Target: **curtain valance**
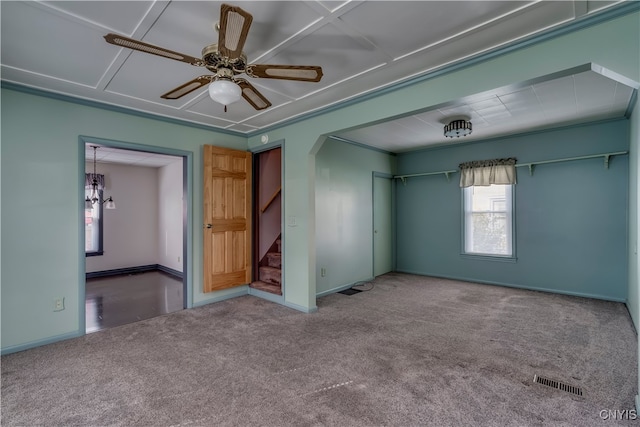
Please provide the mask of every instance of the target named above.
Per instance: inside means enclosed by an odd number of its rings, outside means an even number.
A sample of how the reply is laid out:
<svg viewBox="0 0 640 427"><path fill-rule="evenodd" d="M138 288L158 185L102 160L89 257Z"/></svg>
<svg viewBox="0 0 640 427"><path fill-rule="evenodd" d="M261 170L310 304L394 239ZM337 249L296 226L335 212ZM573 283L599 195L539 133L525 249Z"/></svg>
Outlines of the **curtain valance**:
<svg viewBox="0 0 640 427"><path fill-rule="evenodd" d="M460 187L479 186L488 186L492 184L516 184L516 179L515 164L516 158L504 158L502 159L496 159L477 161L472 161L461 163L459 167L461 171L460 183Z"/></svg>
<svg viewBox="0 0 640 427"><path fill-rule="evenodd" d="M105 175L101 174L85 173L85 189L92 189L92 185L94 176L98 184L98 190L103 190L105 186L104 185L105 181L104 176Z"/></svg>

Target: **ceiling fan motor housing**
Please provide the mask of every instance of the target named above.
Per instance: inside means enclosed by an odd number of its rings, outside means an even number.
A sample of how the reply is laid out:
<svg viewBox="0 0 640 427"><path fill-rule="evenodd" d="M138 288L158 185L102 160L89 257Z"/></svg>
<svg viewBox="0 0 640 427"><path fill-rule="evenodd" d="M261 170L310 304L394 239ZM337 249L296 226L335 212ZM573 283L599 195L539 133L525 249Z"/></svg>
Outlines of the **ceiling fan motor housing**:
<svg viewBox="0 0 640 427"><path fill-rule="evenodd" d="M237 74L245 71L247 60L246 54L242 53L240 57L231 59L220 54L217 44L211 44L202 49L202 58L209 70L214 72L220 68L228 68L233 70Z"/></svg>

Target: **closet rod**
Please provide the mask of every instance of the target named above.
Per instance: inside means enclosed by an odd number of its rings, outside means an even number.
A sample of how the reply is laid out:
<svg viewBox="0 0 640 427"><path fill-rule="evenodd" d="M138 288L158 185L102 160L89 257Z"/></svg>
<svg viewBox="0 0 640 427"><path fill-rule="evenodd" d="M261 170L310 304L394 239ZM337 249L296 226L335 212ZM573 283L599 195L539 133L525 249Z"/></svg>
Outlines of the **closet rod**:
<svg viewBox="0 0 640 427"><path fill-rule="evenodd" d="M405 183L406 185L406 178L411 177L425 176L434 175L444 174L449 182L450 178L450 174L455 173L458 171L456 170L448 170L446 171L433 172L425 173L421 173L402 175L397 175L392 178L397 179L401 179L404 185Z"/></svg>
<svg viewBox="0 0 640 427"><path fill-rule="evenodd" d="M604 161L604 166L607 170L609 166L609 161L611 156L622 155L628 154L628 151L623 151L619 152L614 152L583 156L550 160L533 162L528 163L516 164L515 167L528 167L530 175L533 175L533 170L534 166L542 164L546 164L562 162L578 160L589 159L603 157Z"/></svg>
<svg viewBox="0 0 640 427"><path fill-rule="evenodd" d="M628 154L628 151L621 151L619 152L613 152L591 155L566 158L542 161L533 162L520 164L516 164L515 167L528 167L529 169L530 175L533 175L533 169L535 165L546 164L561 162L596 158L603 157L604 161L604 166L608 169L610 157L618 155L623 155ZM444 171L411 174L403 175L397 175L392 178L397 179L401 179L406 185L406 178L413 177L444 174L449 182L450 178L450 174L458 172L458 170L448 170Z"/></svg>

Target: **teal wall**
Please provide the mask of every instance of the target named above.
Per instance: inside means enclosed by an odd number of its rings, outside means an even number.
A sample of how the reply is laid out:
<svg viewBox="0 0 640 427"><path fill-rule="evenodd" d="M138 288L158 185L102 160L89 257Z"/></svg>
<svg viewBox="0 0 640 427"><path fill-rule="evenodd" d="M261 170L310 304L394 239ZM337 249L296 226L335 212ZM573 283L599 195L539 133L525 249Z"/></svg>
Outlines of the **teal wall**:
<svg viewBox="0 0 640 427"><path fill-rule="evenodd" d="M10 351L85 333L80 330L83 301L79 301L79 294L84 285L84 249L79 225L81 212L79 179L84 172L84 154L77 139L80 135L170 149L177 149L193 153L193 196L191 209L194 228L190 238L192 253L191 265L185 267L191 280L191 304L198 305L224 297L226 293L202 294L202 239L200 225L202 221L202 145L209 144L247 150L246 138L208 131L81 105L15 91L3 89L1 93L2 129L1 189L3 202L1 233L1 304L1 344L3 352ZM53 298L64 297L66 310L53 312Z"/></svg>
<svg viewBox="0 0 640 427"><path fill-rule="evenodd" d="M81 161L77 138L81 134L139 144L185 150L193 153L192 234L192 265L186 266L193 279L193 305L200 305L234 294L205 295L201 293L201 223L202 144L210 144L242 149L262 147L260 136L265 133L274 141L283 141L284 163L284 217L296 217L297 227L287 227L284 239L285 304L311 312L316 308L316 156L328 134L408 114L483 91L518 83L592 62L638 82L640 74L639 27L640 13L633 13L542 39L490 56L439 70L426 77L386 92L345 104L312 117L272 128L246 138L167 123L6 90L2 90L2 160L1 189L3 201L0 253L2 257L2 350L14 349L78 333L78 309L52 313L52 297L66 296L68 308L80 303L73 296L79 286L79 228L77 224L80 212L77 183ZM46 175L43 192L43 181L37 174Z"/></svg>
<svg viewBox="0 0 640 427"><path fill-rule="evenodd" d="M271 141L284 141L285 153L285 183L284 216L296 216L299 226L288 230L283 242L287 251L283 256L286 266L285 278L288 288L285 298L287 302L313 310L316 306L316 262L315 157L324 140L324 135L373 123L392 117L399 117L437 105L488 90L537 78L592 62L636 81L640 67L640 51L637 44L640 37L639 14L635 12L567 33L546 38L537 42L460 66L453 65L450 69L437 71L425 78L380 95L357 101L303 120L263 131L249 137L249 147L256 148L261 146L260 136L267 133Z"/></svg>
<svg viewBox="0 0 640 427"><path fill-rule="evenodd" d="M638 246L640 242L640 229L639 225L640 215L640 200L639 196L640 188L640 101L637 97L635 106L631 116L630 131L630 138L629 161L630 165L629 190L629 239L628 252L629 262L627 306L635 326L637 332L640 328L640 279L639 275L640 257L638 250ZM640 341L638 341L638 390L640 390ZM640 412L640 395L636 395L636 410Z"/></svg>
<svg viewBox="0 0 640 427"><path fill-rule="evenodd" d="M628 308L637 330L640 330L640 279L639 274L640 256L638 252L638 247L640 240L640 228L638 224L640 216L640 202L639 198L640 186L639 165L640 167L640 101L636 97L636 102L630 122L630 138L629 161L630 165L629 184L629 240L628 251L629 263L627 304Z"/></svg>
<svg viewBox="0 0 640 427"><path fill-rule="evenodd" d="M459 174L453 174L450 183L442 175L410 178L405 185L397 183L397 265L399 271L506 285L622 301L627 299L627 237L628 155L611 158L609 169L605 169L603 158L535 166L533 177L529 175L528 168L518 168L515 195L516 263L461 257L461 190L459 186ZM407 174L455 169L460 162L496 158L515 157L522 163L627 150L629 145L629 120L581 126L398 155L398 174Z"/></svg>
<svg viewBox="0 0 640 427"><path fill-rule="evenodd" d="M395 170L395 156L346 143L329 139L323 144L316 157L315 203L316 209L316 294L322 294L358 282L372 279L373 271L373 177L373 171L392 175ZM327 269L324 277L319 273L322 268Z"/></svg>

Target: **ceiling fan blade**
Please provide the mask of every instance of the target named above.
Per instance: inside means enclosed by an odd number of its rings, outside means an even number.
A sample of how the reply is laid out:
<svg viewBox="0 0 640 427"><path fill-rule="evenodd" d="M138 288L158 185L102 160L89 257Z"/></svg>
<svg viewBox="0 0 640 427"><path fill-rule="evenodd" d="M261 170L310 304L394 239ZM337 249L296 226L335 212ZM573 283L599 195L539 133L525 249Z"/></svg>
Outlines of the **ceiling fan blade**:
<svg viewBox="0 0 640 427"><path fill-rule="evenodd" d="M160 96L165 99L177 99L202 87L210 83L216 76L203 75L205 76L200 76L178 87L173 89L166 93Z"/></svg>
<svg viewBox="0 0 640 427"><path fill-rule="evenodd" d="M240 86L242 90L242 94L243 98L253 106L256 110L260 110L268 108L272 105L256 88L244 79L236 79L236 83Z"/></svg>
<svg viewBox="0 0 640 427"><path fill-rule="evenodd" d="M284 65L260 64L252 64L247 66L247 74L253 77L290 80L313 82L319 82L323 75L322 68L318 66L306 66Z"/></svg>
<svg viewBox="0 0 640 427"><path fill-rule="evenodd" d="M147 53L153 54L167 58L185 62L195 66L205 66L204 62L200 59L187 55L150 44L123 36L111 33L104 36L105 40L109 43L118 46L132 49Z"/></svg>
<svg viewBox="0 0 640 427"><path fill-rule="evenodd" d="M220 16L218 48L219 53L223 56L233 59L240 57L253 19L252 15L240 8L223 3L221 6Z"/></svg>

